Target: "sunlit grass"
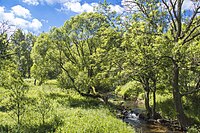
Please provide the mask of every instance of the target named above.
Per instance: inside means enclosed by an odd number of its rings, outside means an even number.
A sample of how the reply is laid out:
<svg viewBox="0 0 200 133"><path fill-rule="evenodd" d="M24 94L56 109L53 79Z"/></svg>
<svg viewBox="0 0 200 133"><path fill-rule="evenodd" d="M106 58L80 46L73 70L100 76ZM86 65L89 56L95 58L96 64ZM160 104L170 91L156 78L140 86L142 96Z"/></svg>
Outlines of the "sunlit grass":
<svg viewBox="0 0 200 133"><path fill-rule="evenodd" d="M71 133L132 133L134 132L133 128L129 126L125 123L115 117L111 111L110 113L110 108L103 103L97 99L93 99L80 96L79 94L72 90L63 90L57 87L55 80L49 80L44 84L40 86L33 86L34 79L26 79L25 82L30 86L28 91L26 95L27 96L26 111L22 118L21 132L48 132ZM11 116L12 110L8 110L6 111L0 110L0 132L2 131L17 132L16 122ZM43 109L42 111L45 111L45 123L42 122L42 118L41 111L38 111L38 108ZM4 88L0 88L2 93L6 90ZM44 104L45 108L42 107ZM43 102L39 101L43 100Z"/></svg>

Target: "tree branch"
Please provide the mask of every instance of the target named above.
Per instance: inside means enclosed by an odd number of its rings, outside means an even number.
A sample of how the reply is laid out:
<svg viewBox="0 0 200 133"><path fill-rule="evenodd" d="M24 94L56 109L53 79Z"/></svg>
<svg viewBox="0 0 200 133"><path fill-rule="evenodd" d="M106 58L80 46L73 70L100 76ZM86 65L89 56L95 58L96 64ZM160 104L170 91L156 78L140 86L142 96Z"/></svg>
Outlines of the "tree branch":
<svg viewBox="0 0 200 133"><path fill-rule="evenodd" d="M177 15L176 12L175 7L176 5L173 6L173 11L177 21L177 31L176 40L174 41L178 41L178 39L181 35L182 31L182 12L181 14L182 8L182 4L181 0L178 0L177 9ZM169 1L171 2L172 0Z"/></svg>
<svg viewBox="0 0 200 133"><path fill-rule="evenodd" d="M195 18L197 15L200 8L200 6L196 8L193 15L192 16L188 24L186 29L183 34L181 38L184 38L185 34L187 34L193 23Z"/></svg>
<svg viewBox="0 0 200 133"><path fill-rule="evenodd" d="M68 77L69 77L73 84L73 86L75 90L76 91L82 96L94 98L99 98L103 99L103 96L99 95L100 94L95 94L85 93L81 92L75 85L75 80L74 79L70 74L68 70L64 68L62 62L59 63L61 68L62 69L66 72Z"/></svg>
<svg viewBox="0 0 200 133"><path fill-rule="evenodd" d="M176 0L174 4L172 0L170 0L170 5L171 3L173 13L175 18L176 18L177 21L178 19L178 17L176 13L176 6L177 0ZM179 0L179 1L180 1L181 0Z"/></svg>
<svg viewBox="0 0 200 133"><path fill-rule="evenodd" d="M198 80L198 81L195 87L195 88L188 92L181 94L181 96L184 96L195 93L196 92L200 91L200 76Z"/></svg>
<svg viewBox="0 0 200 133"><path fill-rule="evenodd" d="M17 54L18 53L9 53L11 54L1 55L0 54L0 58L5 58L9 56Z"/></svg>
<svg viewBox="0 0 200 133"><path fill-rule="evenodd" d="M167 9L167 10L170 15L173 25L175 31L177 31L177 29L175 21L171 11L170 12L170 8L164 0L162 0L163 3Z"/></svg>
<svg viewBox="0 0 200 133"><path fill-rule="evenodd" d="M183 45L188 42L189 42L199 36L200 36L200 32L199 32L195 34L190 38L189 37L191 36L189 36L186 38L184 40L182 44Z"/></svg>

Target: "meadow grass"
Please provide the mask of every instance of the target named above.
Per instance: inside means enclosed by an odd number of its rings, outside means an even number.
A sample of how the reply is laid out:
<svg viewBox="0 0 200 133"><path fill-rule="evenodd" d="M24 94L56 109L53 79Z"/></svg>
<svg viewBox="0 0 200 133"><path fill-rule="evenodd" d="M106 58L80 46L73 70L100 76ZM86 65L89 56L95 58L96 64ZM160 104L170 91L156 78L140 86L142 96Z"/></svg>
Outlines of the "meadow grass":
<svg viewBox="0 0 200 133"><path fill-rule="evenodd" d="M48 132L65 133L132 133L134 132L133 128L129 126L121 120L116 118L116 116L110 111L110 107L106 105L97 99L93 99L80 96L79 94L72 90L63 90L57 87L55 80L51 80L40 86L33 86L33 79L26 79L25 82L30 86L29 90L26 95L27 99L25 111L21 118L21 125L20 130L16 124L16 118L13 114L13 110L1 109L0 112L0 132L13 132L44 133ZM2 93L0 98L2 99L0 107L6 107L7 101L5 94L3 100L3 92L7 92L4 88L0 88Z"/></svg>

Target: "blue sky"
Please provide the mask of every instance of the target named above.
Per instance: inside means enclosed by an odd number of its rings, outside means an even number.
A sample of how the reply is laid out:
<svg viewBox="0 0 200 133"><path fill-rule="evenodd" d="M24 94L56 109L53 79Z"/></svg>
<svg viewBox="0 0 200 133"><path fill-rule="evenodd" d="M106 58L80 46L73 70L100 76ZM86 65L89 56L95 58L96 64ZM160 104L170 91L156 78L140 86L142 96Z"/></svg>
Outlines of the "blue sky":
<svg viewBox="0 0 200 133"><path fill-rule="evenodd" d="M92 12L93 10L93 6L95 6L100 2L104 2L104 0L0 0L0 22L4 21L8 21L11 25L15 25L14 28L20 28L24 30L24 31L28 31L32 32L36 34L49 31L50 28L54 26L59 27L63 25L66 20L70 19L70 17L74 16L83 12ZM108 0L107 1L110 5L111 9L119 13L121 13L125 11L122 5L122 3L127 0ZM183 4L184 9L191 9L192 4L191 0L185 0Z"/></svg>
<svg viewBox="0 0 200 133"><path fill-rule="evenodd" d="M66 20L70 19L70 17L79 14L83 12L90 12L93 10L93 6L96 6L98 2L102 2L105 0L0 0L0 22L5 21L9 21L10 24L14 25L18 28L20 28L26 31L30 31L37 34L44 31L48 31L50 28L54 26L59 27L63 25ZM111 8L116 11L120 13L123 12L123 8L121 5L121 0L107 0L107 2L111 4Z"/></svg>

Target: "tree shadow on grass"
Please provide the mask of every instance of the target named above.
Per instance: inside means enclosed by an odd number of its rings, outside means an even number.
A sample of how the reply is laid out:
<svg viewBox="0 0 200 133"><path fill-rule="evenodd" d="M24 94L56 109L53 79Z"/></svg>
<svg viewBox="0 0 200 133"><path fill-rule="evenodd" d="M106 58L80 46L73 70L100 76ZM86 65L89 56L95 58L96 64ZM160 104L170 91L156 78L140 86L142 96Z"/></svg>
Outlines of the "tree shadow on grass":
<svg viewBox="0 0 200 133"><path fill-rule="evenodd" d="M0 133L8 133L9 132L9 128L8 125L0 125Z"/></svg>
<svg viewBox="0 0 200 133"><path fill-rule="evenodd" d="M7 125L0 125L0 133L10 133L8 132L17 133L24 132L24 133L28 132L26 133L44 133L51 132L55 132L57 127L52 123L45 123L47 124L39 125L24 125L20 127L20 129L19 131L17 125L12 127L10 127Z"/></svg>
<svg viewBox="0 0 200 133"><path fill-rule="evenodd" d="M79 107L87 109L94 108L98 108L102 105L104 104L98 99L90 98L86 97L82 98L84 97L73 98L75 97L68 95L70 94L55 93L51 93L46 96L52 99L57 100L58 103L63 105L64 106L75 108Z"/></svg>
<svg viewBox="0 0 200 133"><path fill-rule="evenodd" d="M5 106L0 106L0 110L1 112L5 112L8 111L7 107Z"/></svg>
<svg viewBox="0 0 200 133"><path fill-rule="evenodd" d="M175 119L176 117L175 111L176 113L174 106L173 100L171 99L167 99L167 100L160 102L157 103L157 109L161 111L162 112L162 116L167 118L170 119Z"/></svg>
<svg viewBox="0 0 200 133"><path fill-rule="evenodd" d="M52 93L52 92L48 95L46 96L52 99L65 98L69 97L65 94L57 93Z"/></svg>
<svg viewBox="0 0 200 133"><path fill-rule="evenodd" d="M78 99L78 98L69 97L68 101L69 105L69 106L74 108L79 107L86 109L91 109L98 108L104 104L98 99L86 98L82 98Z"/></svg>
<svg viewBox="0 0 200 133"><path fill-rule="evenodd" d="M56 132L56 130L58 127L63 125L64 123L63 119L62 118L57 116L58 117L54 117L54 118L51 122L43 123L45 124L35 125L21 125L20 127L20 131L17 125L10 127L12 126L4 125L0 125L0 133L51 133Z"/></svg>
<svg viewBox="0 0 200 133"><path fill-rule="evenodd" d="M47 124L39 125L32 125L32 126L25 129L25 132L32 133L37 133L35 132L40 133L55 132L56 130L56 128L53 124L49 123L45 123Z"/></svg>
<svg viewBox="0 0 200 133"><path fill-rule="evenodd" d="M51 133L55 132L58 127L63 125L64 123L63 119L62 118L62 117L56 115L51 122L43 123L45 124L35 125L27 125L27 128L24 128L27 130L24 132L31 133L37 133L35 132L42 133Z"/></svg>

